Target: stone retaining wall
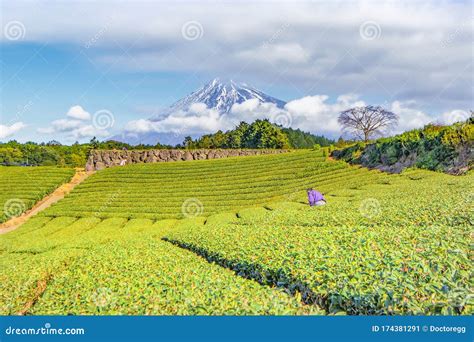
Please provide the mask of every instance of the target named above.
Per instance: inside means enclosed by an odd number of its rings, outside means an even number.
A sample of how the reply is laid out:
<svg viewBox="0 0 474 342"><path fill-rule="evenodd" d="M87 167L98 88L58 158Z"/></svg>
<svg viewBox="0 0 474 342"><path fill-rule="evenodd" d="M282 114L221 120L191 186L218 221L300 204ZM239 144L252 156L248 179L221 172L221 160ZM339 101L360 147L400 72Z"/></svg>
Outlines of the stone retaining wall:
<svg viewBox="0 0 474 342"><path fill-rule="evenodd" d="M268 154L277 154L287 152L290 150L264 149L243 150L235 149L210 149L188 150L176 150L162 149L160 150L92 150L86 164L86 171L99 170L109 167L116 166L140 163L153 163L160 162L183 161L196 160L215 159L240 156L246 156Z"/></svg>

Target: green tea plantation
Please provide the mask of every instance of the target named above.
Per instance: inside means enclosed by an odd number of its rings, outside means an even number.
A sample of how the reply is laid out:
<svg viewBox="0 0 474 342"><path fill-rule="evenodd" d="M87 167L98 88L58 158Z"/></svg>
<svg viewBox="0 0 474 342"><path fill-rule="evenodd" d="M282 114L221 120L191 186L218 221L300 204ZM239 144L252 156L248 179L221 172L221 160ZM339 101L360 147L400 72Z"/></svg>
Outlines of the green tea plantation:
<svg viewBox="0 0 474 342"><path fill-rule="evenodd" d="M13 217L18 216L33 206L38 201L48 194L52 192L60 185L70 180L74 174L74 169L70 168L44 167L8 167L0 166L0 205L2 209L0 217L0 223L4 222Z"/></svg>
<svg viewBox="0 0 474 342"><path fill-rule="evenodd" d="M29 220L18 229L0 236L0 315L100 314L169 315L468 315L473 314L472 280L470 242L474 220L473 211L474 175L456 176L414 169L395 175L348 165L344 162L328 160L318 151L298 151L284 154L199 161L135 165L105 169L89 177L62 200ZM306 201L306 190L310 186L324 193L328 205L310 208Z"/></svg>

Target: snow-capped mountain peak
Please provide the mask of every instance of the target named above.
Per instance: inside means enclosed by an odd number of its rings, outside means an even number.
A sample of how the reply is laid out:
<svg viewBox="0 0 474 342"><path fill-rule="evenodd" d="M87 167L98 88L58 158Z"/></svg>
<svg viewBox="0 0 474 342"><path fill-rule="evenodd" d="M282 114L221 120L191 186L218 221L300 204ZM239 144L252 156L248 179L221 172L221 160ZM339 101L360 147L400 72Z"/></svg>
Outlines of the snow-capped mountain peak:
<svg viewBox="0 0 474 342"><path fill-rule="evenodd" d="M237 103L241 103L247 100L253 99L257 99L261 102L267 102L274 103L281 108L285 105L284 101L272 97L244 83L239 83L232 80L222 80L219 78L215 78L207 84L171 105L167 112L169 113L182 110L184 111L188 110L190 106L196 103L204 103L207 107L215 110L221 114L225 114L230 113L233 105Z"/></svg>
<svg viewBox="0 0 474 342"><path fill-rule="evenodd" d="M134 132L125 130L120 134L111 137L112 140L121 141L136 145L140 143L145 144L153 144L159 143L174 145L183 141L185 135L190 134L186 132L179 133L157 130L159 123L174 115L178 112L185 112L184 114L196 115L190 107L205 104L207 108L215 110L221 117L227 114L232 117L231 109L233 105L256 99L260 102L273 103L279 108L283 108L286 103L283 101L270 96L244 83L239 83L232 80L226 80L215 78L207 84L171 105L169 108L152 117L147 120L142 120L144 125L158 123L158 126L152 128L148 131L140 132Z"/></svg>

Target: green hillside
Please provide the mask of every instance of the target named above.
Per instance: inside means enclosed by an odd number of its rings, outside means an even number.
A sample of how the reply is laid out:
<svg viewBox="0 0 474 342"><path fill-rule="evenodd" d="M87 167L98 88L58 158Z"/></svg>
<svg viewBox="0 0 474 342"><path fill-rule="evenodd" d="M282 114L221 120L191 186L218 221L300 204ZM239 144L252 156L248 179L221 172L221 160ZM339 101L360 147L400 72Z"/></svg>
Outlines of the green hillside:
<svg viewBox="0 0 474 342"><path fill-rule="evenodd" d="M381 177L368 173L360 176L371 183L363 185L343 179L322 188L328 192L329 204L316 210L294 203L282 203L266 205L271 211L256 209L243 210L237 219L225 219L169 232L166 236L166 240L204 257L210 261L239 272L270 286L279 286L301 292L303 303L317 305L328 313L344 312L350 314L457 314L471 310L473 302L469 303L469 238L474 220L472 213L472 199L465 187L473 188L474 184L472 176L454 180L449 177L411 170L401 176Z"/></svg>
<svg viewBox="0 0 474 342"><path fill-rule="evenodd" d="M44 167L4 167L0 166L0 208L3 209L0 216L0 223L4 222L13 217L18 216L29 209L46 195L52 192L60 185L70 180L74 174L74 169L70 168Z"/></svg>
<svg viewBox="0 0 474 342"><path fill-rule="evenodd" d="M470 282L469 237L473 222L472 203L473 174L459 177L419 170L409 170L399 175L391 175L324 159L319 151L299 151L285 154L175 163L133 165L102 170L87 179L62 200L13 232L0 236L0 314L342 314L471 314L473 309L469 286ZM327 206L311 208L307 205L305 190L309 186L322 190L328 201Z"/></svg>
<svg viewBox="0 0 474 342"><path fill-rule="evenodd" d="M203 216L249 206L263 204L272 199L281 198L307 188L317 182L323 185L336 176L356 177L360 171L356 168L348 168L344 162L327 162L320 152L306 151L296 151L284 154L261 157L239 157L208 161L199 161L180 163L139 164L122 167L105 169L92 176L75 188L72 193L42 214L46 216L65 216L84 217L93 216L103 218L114 217L159 219L170 218L181 218L194 215L195 211Z"/></svg>
<svg viewBox="0 0 474 342"><path fill-rule="evenodd" d="M474 119L470 118L466 121L447 126L429 124L421 129L416 129L391 137L382 138L366 144L361 142L333 152L333 157L352 163L391 172L400 172L406 168L415 166L419 168L456 174L463 174L473 167L474 155Z"/></svg>

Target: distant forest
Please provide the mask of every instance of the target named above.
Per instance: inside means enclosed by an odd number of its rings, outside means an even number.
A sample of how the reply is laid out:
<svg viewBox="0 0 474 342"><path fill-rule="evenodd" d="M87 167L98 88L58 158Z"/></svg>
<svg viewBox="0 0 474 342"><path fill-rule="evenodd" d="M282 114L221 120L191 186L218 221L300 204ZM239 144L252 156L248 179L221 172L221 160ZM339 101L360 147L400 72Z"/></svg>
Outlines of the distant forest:
<svg viewBox="0 0 474 342"><path fill-rule="evenodd" d="M297 149L329 146L335 143L333 140L296 129L280 127L271 123L267 120L257 120L250 124L242 122L234 129L225 132L219 131L213 134L206 135L194 140L190 137L186 137L182 144L174 146L160 144L152 145L133 145L111 140L100 142L95 137L88 143L67 145L63 145L54 140L47 143L38 143L32 142L20 143L13 140L7 143L0 143L0 165L47 166L55 165L64 166L83 167L91 149L166 149L171 148L186 149L209 148L293 148Z"/></svg>
<svg viewBox="0 0 474 342"><path fill-rule="evenodd" d="M91 149L153 149L170 148L172 147L159 144L155 145L139 145L133 146L122 142L112 141L99 142L95 137L88 143L79 144L77 142L71 145L63 145L54 140L47 143L37 143L33 142L19 143L13 140L7 143L0 143L0 165L38 166L55 166L84 167Z"/></svg>

